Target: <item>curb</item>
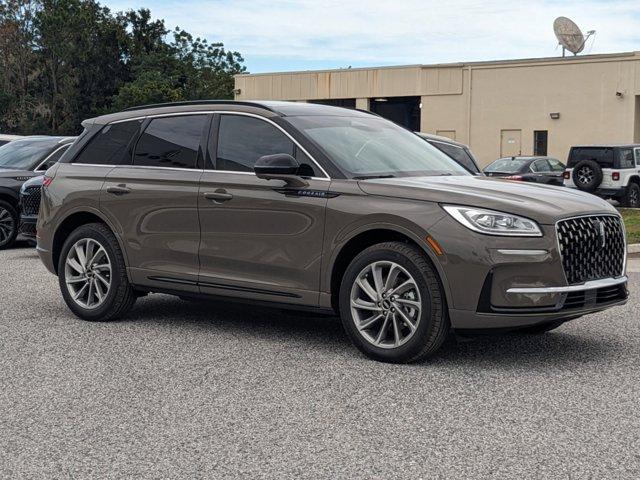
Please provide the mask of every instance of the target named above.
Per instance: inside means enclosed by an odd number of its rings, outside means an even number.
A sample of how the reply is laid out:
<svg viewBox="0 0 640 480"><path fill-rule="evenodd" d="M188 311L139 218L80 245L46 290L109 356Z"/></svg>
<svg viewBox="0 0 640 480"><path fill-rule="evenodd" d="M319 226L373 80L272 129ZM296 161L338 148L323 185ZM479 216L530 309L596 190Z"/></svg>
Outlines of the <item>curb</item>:
<svg viewBox="0 0 640 480"><path fill-rule="evenodd" d="M628 245L628 254L633 255L640 255L640 244L632 244Z"/></svg>

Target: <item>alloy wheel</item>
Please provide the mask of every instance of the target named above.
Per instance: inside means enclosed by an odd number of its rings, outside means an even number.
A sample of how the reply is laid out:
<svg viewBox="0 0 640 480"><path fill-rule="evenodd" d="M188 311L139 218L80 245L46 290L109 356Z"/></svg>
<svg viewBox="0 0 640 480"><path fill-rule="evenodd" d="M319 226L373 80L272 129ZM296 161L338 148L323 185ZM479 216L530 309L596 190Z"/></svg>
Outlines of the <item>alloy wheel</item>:
<svg viewBox="0 0 640 480"><path fill-rule="evenodd" d="M359 333L370 343L377 347L384 348L396 348L408 342L416 331L420 321L422 310L422 302L419 289L415 280L407 270L398 264L390 261L377 261L366 266L357 276L351 289L350 304L352 318Z"/></svg>
<svg viewBox="0 0 640 480"><path fill-rule="evenodd" d="M629 193L629 206L636 208L640 205L640 195L639 190L634 188Z"/></svg>
<svg viewBox="0 0 640 480"><path fill-rule="evenodd" d="M595 175L594 170L587 166L583 166L578 172L578 180L580 184L586 185L592 182L595 177Z"/></svg>
<svg viewBox="0 0 640 480"><path fill-rule="evenodd" d="M112 267L105 248L96 240L89 238L85 238L76 242L68 252L65 263L65 280L68 292L75 303L86 309L95 309L103 304L111 288L112 280Z"/></svg>
<svg viewBox="0 0 640 480"><path fill-rule="evenodd" d="M15 231L16 225L14 218L8 210L0 206L0 246L5 245L13 236Z"/></svg>

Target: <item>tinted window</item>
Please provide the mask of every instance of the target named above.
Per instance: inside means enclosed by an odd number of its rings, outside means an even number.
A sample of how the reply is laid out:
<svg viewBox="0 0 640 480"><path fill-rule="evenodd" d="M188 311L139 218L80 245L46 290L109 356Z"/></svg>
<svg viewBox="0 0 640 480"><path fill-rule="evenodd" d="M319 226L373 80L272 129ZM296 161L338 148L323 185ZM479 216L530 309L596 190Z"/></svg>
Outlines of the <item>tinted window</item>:
<svg viewBox="0 0 640 480"><path fill-rule="evenodd" d="M640 148L636 148L635 151L635 155L636 165L639 166L640 166Z"/></svg>
<svg viewBox="0 0 640 480"><path fill-rule="evenodd" d="M134 158L134 165L158 167L187 168L196 168L200 144L207 119L207 115L187 115L152 119L137 143Z"/></svg>
<svg viewBox="0 0 640 480"><path fill-rule="evenodd" d="M585 147L577 147L571 149L570 156L568 163L568 167L572 168L579 162L583 160L593 160L600 164L601 166L609 168L613 167L613 148Z"/></svg>
<svg viewBox="0 0 640 480"><path fill-rule="evenodd" d="M543 172L548 172L552 171L550 166L546 160L538 160L534 162L533 162L531 166L531 171L534 172L538 173Z"/></svg>
<svg viewBox="0 0 640 480"><path fill-rule="evenodd" d="M69 144L60 148L49 156L45 161L47 162L38 167L38 171L45 171L59 161L62 156L69 148L70 144Z"/></svg>
<svg viewBox="0 0 640 480"><path fill-rule="evenodd" d="M621 149L619 152L619 168L634 168L634 157L632 149Z"/></svg>
<svg viewBox="0 0 640 480"><path fill-rule="evenodd" d="M82 151L73 161L74 163L89 164L114 165L130 163L130 151L128 147L131 140L137 132L142 122L141 120L130 121L117 123L105 126L102 130L91 139L86 147Z"/></svg>
<svg viewBox="0 0 640 480"><path fill-rule="evenodd" d="M563 172L565 169L565 165L556 159L555 159L549 158L551 159L547 159L551 167L552 171L557 172Z"/></svg>
<svg viewBox="0 0 640 480"><path fill-rule="evenodd" d="M506 173L517 173L521 171L523 167L526 167L529 161L528 159L517 159L507 158L505 159L499 159L495 161L485 168L485 172Z"/></svg>
<svg viewBox="0 0 640 480"><path fill-rule="evenodd" d="M464 149L460 147L439 142L428 142L455 160L464 167L468 170L473 173L478 173L479 171L475 164L473 160L469 155Z"/></svg>
<svg viewBox="0 0 640 480"><path fill-rule="evenodd" d="M231 171L252 171L257 160L260 156L282 153L294 156L294 144L287 136L271 124L257 118L235 115L222 115L220 121L217 152L217 169Z"/></svg>

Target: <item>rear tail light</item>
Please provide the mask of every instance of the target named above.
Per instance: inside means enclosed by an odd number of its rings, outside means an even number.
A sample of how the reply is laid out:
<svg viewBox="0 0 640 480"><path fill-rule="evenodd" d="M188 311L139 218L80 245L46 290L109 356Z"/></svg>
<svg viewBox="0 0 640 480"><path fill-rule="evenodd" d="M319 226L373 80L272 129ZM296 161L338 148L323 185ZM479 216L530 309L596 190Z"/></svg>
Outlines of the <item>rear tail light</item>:
<svg viewBox="0 0 640 480"><path fill-rule="evenodd" d="M505 179L510 180L520 181L524 179L523 178L521 175L511 175L513 176L509 176L505 177Z"/></svg>
<svg viewBox="0 0 640 480"><path fill-rule="evenodd" d="M619 181L620 179L620 172L613 172L612 175L612 180L615 181Z"/></svg>
<svg viewBox="0 0 640 480"><path fill-rule="evenodd" d="M50 186L53 180L53 177L44 176L43 182L42 186L45 188Z"/></svg>
<svg viewBox="0 0 640 480"><path fill-rule="evenodd" d="M564 171L563 176L564 179L569 180L570 178L570 172L568 171Z"/></svg>

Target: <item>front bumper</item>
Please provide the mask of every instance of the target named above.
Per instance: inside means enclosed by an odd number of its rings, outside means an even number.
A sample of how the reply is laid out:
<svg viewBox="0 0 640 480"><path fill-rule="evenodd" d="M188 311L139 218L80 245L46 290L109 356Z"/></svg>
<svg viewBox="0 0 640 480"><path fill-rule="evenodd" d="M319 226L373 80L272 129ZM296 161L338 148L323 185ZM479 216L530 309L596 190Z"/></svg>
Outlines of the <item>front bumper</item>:
<svg viewBox="0 0 640 480"><path fill-rule="evenodd" d="M37 216L28 216L22 215L21 218L19 231L23 236L35 239L36 235Z"/></svg>
<svg viewBox="0 0 640 480"><path fill-rule="evenodd" d="M546 298L550 295L555 295L557 299L555 304L536 307L514 307L504 308L496 307L488 303L483 303L482 299L476 312L465 310L450 310L451 323L453 328L461 330L514 329L548 323L560 320L570 320L588 314L604 310L614 306L626 304L628 299L627 276L592 281L581 285L576 285L556 287L540 287L512 288L507 290L507 294L517 296L525 295L535 301L536 298Z"/></svg>

